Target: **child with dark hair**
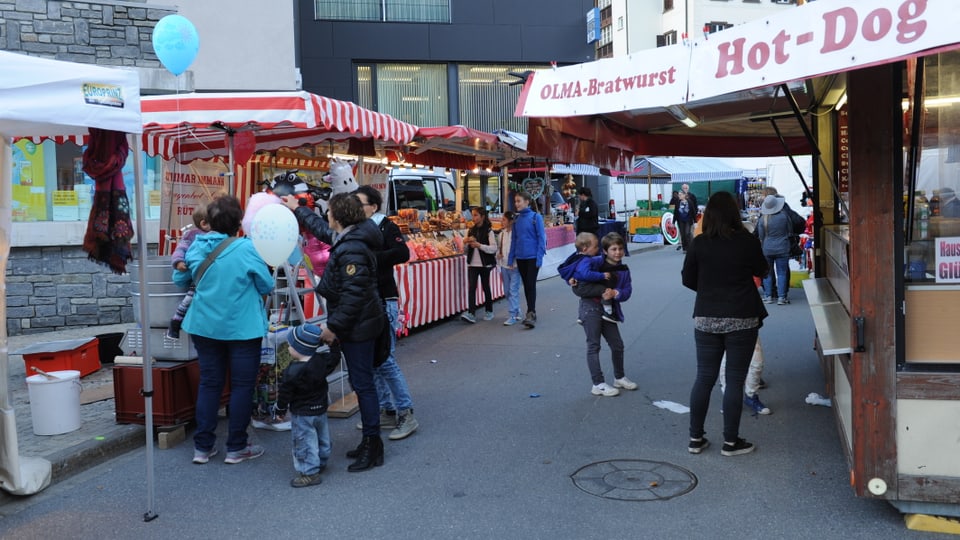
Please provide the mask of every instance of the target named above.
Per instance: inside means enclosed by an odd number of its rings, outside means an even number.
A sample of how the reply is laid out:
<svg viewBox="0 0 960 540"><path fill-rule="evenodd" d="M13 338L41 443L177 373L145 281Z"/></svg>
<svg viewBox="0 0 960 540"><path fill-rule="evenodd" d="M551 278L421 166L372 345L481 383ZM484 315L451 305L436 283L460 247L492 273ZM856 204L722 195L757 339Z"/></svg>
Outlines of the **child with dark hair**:
<svg viewBox="0 0 960 540"><path fill-rule="evenodd" d="M619 394L619 389L635 390L638 385L626 377L624 371L624 346L619 330L619 323L625 319L620 304L628 300L632 294L632 283L629 268L621 262L626 252L626 245L623 237L616 233L609 233L601 239L602 255L581 258L572 272L576 293L581 296L578 314L586 335L587 347L587 362L593 385L591 393L598 396L612 397ZM602 335L610 348L615 377L613 387L606 385L599 362L600 340ZM610 301L611 313L604 312L603 301ZM597 295L597 283L604 289Z"/></svg>
<svg viewBox="0 0 960 540"><path fill-rule="evenodd" d="M205 207L195 208L192 216L193 226L188 228L183 234L174 251L171 259L172 265L176 270L184 271L188 269L184 260L187 250L197 236L210 231L211 227L207 221L207 215ZM192 284L183 298L178 305L167 329L166 336L172 339L178 339L182 322L195 294L195 288Z"/></svg>
<svg viewBox="0 0 960 540"><path fill-rule="evenodd" d="M467 272L467 282L468 310L461 314L461 319L470 323L476 323L475 313L477 309L476 294L477 284L479 280L484 296L485 313L483 318L488 321L494 319L492 293L490 283L490 272L496 264L496 254L498 247L486 209L482 207L471 207L472 224L464 241L468 267Z"/></svg>

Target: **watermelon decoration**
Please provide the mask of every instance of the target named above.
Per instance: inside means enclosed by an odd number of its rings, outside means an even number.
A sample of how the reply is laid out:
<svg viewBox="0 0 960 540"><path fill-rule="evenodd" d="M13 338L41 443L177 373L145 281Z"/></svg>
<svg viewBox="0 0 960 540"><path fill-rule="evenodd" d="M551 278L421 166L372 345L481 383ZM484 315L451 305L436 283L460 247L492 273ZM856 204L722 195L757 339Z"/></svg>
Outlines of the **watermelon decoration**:
<svg viewBox="0 0 960 540"><path fill-rule="evenodd" d="M680 237L679 230L674 222L674 215L670 212L665 212L661 219L661 229L665 239L669 245L677 245L680 241Z"/></svg>

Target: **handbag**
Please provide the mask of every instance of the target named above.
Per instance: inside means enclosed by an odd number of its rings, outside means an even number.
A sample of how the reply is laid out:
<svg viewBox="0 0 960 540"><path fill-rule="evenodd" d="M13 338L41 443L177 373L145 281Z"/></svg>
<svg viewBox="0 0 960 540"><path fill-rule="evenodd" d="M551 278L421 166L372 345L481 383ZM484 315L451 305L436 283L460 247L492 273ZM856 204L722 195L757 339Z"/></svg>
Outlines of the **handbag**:
<svg viewBox="0 0 960 540"><path fill-rule="evenodd" d="M794 236L792 235L787 238L790 242L790 249L789 253L791 258L800 257L803 253L803 249L800 243L800 236L798 235Z"/></svg>

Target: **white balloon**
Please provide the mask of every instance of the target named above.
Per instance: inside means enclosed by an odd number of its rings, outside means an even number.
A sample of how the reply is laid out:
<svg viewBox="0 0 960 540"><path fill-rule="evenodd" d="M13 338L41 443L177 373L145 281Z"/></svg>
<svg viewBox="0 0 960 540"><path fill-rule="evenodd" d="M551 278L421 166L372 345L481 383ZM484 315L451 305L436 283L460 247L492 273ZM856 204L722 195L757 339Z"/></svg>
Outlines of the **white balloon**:
<svg viewBox="0 0 960 540"><path fill-rule="evenodd" d="M271 266L278 266L288 259L297 244L299 236L297 219L287 207L281 204L269 204L259 210L254 217L249 234L255 248L265 262Z"/></svg>
<svg viewBox="0 0 960 540"><path fill-rule="evenodd" d="M242 228L247 235L251 229L253 220L260 209L270 204L282 204L282 199L271 193L259 192L252 195L246 204L244 217L242 219Z"/></svg>

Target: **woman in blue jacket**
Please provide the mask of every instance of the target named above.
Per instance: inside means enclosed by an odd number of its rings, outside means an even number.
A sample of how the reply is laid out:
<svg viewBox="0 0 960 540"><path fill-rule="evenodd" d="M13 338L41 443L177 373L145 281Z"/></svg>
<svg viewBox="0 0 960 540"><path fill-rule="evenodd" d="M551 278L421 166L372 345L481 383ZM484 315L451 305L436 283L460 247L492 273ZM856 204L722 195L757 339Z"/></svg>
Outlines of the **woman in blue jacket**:
<svg viewBox="0 0 960 540"><path fill-rule="evenodd" d="M507 266L516 266L520 275L523 286L527 307L526 315L523 321L523 325L528 328L534 328L536 323L536 285L539 269L546 251L546 241L543 217L531 208L532 196L525 191L520 191L515 194L514 201L517 212L514 224Z"/></svg>
<svg viewBox="0 0 960 540"><path fill-rule="evenodd" d="M192 304L183 321L182 328L191 335L198 355L200 378L195 415L197 426L194 437L194 464L204 464L218 452L215 446L218 408L228 370L230 377L229 419L225 463L233 464L258 457L264 452L262 447L248 443L247 430L253 406L253 391L260 362L261 342L267 331L267 320L263 297L274 289L274 280L268 267L257 252L249 238L234 238L240 229L243 212L235 196L222 196L211 202L206 211L211 232L198 236L187 251L185 258L188 270L173 272L173 281L184 288L194 282L196 290ZM222 242L231 242L217 256L198 280L196 274L207 258Z"/></svg>

